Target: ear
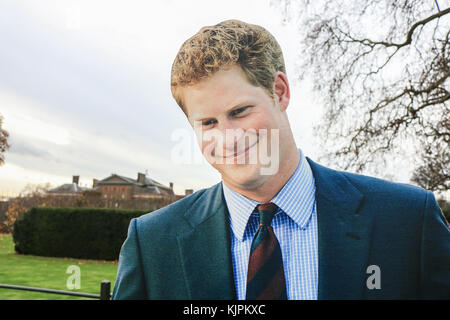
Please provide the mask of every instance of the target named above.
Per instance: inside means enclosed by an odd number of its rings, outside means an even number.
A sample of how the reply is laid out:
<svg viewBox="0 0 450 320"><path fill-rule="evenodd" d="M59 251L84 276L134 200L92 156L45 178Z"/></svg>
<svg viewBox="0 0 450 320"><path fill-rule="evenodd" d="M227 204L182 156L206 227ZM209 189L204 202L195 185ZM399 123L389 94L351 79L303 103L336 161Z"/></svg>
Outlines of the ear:
<svg viewBox="0 0 450 320"><path fill-rule="evenodd" d="M274 94L274 98L276 102L280 107L281 111L285 111L287 109L290 99L290 90L288 81L287 76L283 72L277 71L274 78L274 86L273 90Z"/></svg>

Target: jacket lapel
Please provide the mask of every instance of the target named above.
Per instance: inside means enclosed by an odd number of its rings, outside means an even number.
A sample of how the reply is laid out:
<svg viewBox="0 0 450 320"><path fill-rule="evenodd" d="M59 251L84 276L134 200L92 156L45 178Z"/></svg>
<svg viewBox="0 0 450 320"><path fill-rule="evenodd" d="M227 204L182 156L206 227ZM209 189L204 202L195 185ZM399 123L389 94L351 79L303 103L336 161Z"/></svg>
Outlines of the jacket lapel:
<svg viewBox="0 0 450 320"><path fill-rule="evenodd" d="M312 170L315 179L318 222L318 252L319 260L318 299L361 299L366 285L368 256L370 248L371 218L368 214L357 212L364 197L352 183L340 172L326 168L315 163L307 158Z"/></svg>
<svg viewBox="0 0 450 320"><path fill-rule="evenodd" d="M223 195L221 183L205 191L187 211L185 217L192 229L178 236L178 242L182 264L188 290L189 299L225 299L230 300L236 298L233 276L228 213Z"/></svg>

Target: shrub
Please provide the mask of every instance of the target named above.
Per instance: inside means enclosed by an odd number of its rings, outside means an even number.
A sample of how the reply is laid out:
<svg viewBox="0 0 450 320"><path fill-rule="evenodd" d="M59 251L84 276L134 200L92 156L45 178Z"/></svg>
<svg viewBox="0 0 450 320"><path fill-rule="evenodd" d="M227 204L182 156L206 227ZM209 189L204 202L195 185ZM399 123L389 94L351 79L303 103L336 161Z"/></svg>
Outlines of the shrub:
<svg viewBox="0 0 450 320"><path fill-rule="evenodd" d="M128 226L131 219L147 212L143 211L88 208L64 208L42 207L33 207L25 213L23 219L15 221L13 232L13 237L16 252L22 254L29 254L43 256L106 260L117 260L119 255L121 246L127 235Z"/></svg>
<svg viewBox="0 0 450 320"><path fill-rule="evenodd" d="M450 223L450 202L445 200L446 199L437 199L438 204L443 212L444 215L448 223L449 221Z"/></svg>
<svg viewBox="0 0 450 320"><path fill-rule="evenodd" d="M450 209L442 209L444 215L448 223L449 222L450 224Z"/></svg>

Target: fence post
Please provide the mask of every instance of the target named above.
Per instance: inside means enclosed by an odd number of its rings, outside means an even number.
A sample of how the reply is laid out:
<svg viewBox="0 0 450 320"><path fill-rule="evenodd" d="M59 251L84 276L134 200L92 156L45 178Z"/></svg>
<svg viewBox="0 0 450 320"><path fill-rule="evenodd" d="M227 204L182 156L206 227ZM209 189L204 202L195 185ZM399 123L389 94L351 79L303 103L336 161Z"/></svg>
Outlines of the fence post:
<svg viewBox="0 0 450 320"><path fill-rule="evenodd" d="M111 295L110 294L110 288L111 286L110 281L106 280L104 280L101 282L100 299L101 300L110 300Z"/></svg>

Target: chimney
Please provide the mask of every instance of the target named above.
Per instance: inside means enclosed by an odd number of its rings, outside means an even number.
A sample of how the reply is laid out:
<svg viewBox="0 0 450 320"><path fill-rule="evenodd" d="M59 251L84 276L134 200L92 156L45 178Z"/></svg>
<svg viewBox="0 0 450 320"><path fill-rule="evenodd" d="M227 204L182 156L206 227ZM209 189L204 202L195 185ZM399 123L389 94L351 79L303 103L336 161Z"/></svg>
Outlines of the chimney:
<svg viewBox="0 0 450 320"><path fill-rule="evenodd" d="M78 175L74 175L73 177L73 181L72 182L77 185L78 185L79 181L79 176Z"/></svg>
<svg viewBox="0 0 450 320"><path fill-rule="evenodd" d="M98 185L99 180L94 178L93 180L93 184L92 188L96 188Z"/></svg>
<svg viewBox="0 0 450 320"><path fill-rule="evenodd" d="M185 189L185 194L186 196L192 194L193 193L193 189Z"/></svg>
<svg viewBox="0 0 450 320"><path fill-rule="evenodd" d="M145 184L145 177L146 177L144 173L139 173L138 171L138 176L137 181L138 183Z"/></svg>
<svg viewBox="0 0 450 320"><path fill-rule="evenodd" d="M173 184L174 186L173 182L170 182L169 185L171 190L173 190Z"/></svg>

